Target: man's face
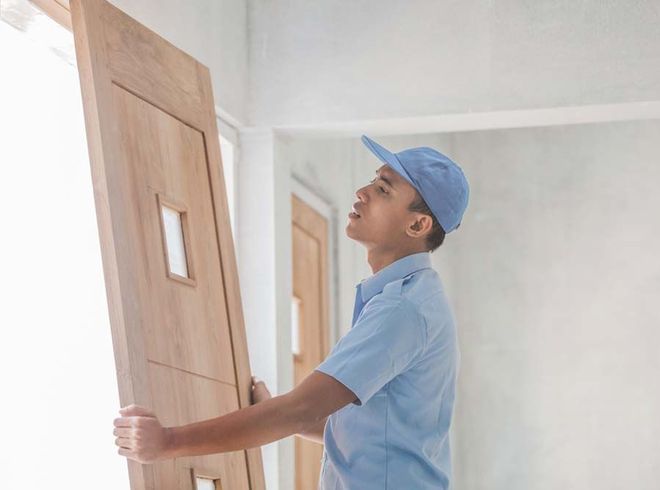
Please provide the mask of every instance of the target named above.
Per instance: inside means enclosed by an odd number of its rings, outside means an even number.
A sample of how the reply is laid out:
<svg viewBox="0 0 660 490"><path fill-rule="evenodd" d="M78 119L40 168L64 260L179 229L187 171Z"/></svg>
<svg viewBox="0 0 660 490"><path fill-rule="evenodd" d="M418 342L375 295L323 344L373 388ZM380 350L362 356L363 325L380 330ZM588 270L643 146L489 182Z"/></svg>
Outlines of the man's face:
<svg viewBox="0 0 660 490"><path fill-rule="evenodd" d="M410 184L388 165L383 165L377 170L373 180L367 185L357 190L355 195L359 198L354 204L354 208L360 216L358 217L351 213L348 218L348 223L345 229L348 237L363 244L368 248L396 249L403 244L409 243L412 238L406 233L406 228L415 221L415 214L408 211L408 207L416 196L417 191Z"/></svg>

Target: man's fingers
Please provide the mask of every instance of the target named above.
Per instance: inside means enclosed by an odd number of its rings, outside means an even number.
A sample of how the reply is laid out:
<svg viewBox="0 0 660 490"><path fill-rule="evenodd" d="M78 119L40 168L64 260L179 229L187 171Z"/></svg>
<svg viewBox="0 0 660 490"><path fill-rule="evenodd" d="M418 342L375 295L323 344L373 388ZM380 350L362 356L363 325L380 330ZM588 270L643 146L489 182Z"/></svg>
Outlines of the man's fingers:
<svg viewBox="0 0 660 490"><path fill-rule="evenodd" d="M132 434L133 430L132 428L124 427L116 427L113 431L113 435L120 437L130 437Z"/></svg>
<svg viewBox="0 0 660 490"><path fill-rule="evenodd" d="M130 418L124 417L121 417L114 419L113 423L115 427L131 427L132 425Z"/></svg>
<svg viewBox="0 0 660 490"><path fill-rule="evenodd" d="M123 447L119 447L118 450L118 454L122 455L123 456L130 457L132 458L134 456L132 452L132 451Z"/></svg>
<svg viewBox="0 0 660 490"><path fill-rule="evenodd" d="M120 447L126 448L127 449L131 449L130 440L129 438L121 437L117 437L115 440L115 444Z"/></svg>

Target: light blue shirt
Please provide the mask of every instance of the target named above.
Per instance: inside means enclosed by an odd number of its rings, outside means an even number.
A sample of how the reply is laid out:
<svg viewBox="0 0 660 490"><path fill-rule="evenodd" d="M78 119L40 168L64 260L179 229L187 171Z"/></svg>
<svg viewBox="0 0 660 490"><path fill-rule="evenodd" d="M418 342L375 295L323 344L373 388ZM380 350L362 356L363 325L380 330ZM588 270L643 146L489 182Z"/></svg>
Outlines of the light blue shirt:
<svg viewBox="0 0 660 490"><path fill-rule="evenodd" d="M359 398L328 417L324 433L324 449L318 490L397 490L448 489L451 476L451 458L448 432L452 418L457 371L460 360L453 313L448 303L439 275L431 266L430 252L420 252L400 258L358 284L352 327L335 345L328 356L316 369L337 379Z"/></svg>

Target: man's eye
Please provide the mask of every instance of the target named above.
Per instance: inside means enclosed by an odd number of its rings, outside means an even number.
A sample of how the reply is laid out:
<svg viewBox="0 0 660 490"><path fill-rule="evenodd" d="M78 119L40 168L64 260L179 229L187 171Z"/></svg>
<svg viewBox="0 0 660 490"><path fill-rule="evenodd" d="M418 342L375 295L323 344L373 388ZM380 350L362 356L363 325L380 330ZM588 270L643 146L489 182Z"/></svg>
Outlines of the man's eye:
<svg viewBox="0 0 660 490"><path fill-rule="evenodd" d="M387 192L382 186L378 186L378 187L382 193L387 194ZM376 179L375 178L370 181L370 184L372 184L374 183Z"/></svg>

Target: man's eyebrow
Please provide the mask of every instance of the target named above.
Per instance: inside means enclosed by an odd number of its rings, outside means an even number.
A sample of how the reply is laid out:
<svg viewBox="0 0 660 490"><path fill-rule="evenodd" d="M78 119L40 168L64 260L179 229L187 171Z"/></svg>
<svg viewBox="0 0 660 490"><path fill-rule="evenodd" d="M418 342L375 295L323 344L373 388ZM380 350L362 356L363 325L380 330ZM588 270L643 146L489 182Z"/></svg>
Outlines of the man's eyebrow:
<svg viewBox="0 0 660 490"><path fill-rule="evenodd" d="M376 170L375 173L378 176L384 181L391 187L394 189L395 189L395 187L390 180L383 175L381 175L379 174L379 170Z"/></svg>

